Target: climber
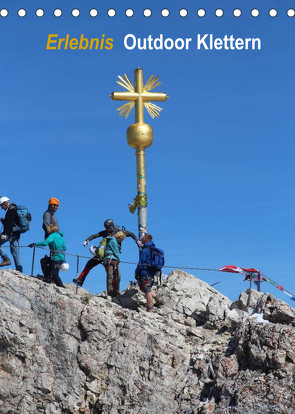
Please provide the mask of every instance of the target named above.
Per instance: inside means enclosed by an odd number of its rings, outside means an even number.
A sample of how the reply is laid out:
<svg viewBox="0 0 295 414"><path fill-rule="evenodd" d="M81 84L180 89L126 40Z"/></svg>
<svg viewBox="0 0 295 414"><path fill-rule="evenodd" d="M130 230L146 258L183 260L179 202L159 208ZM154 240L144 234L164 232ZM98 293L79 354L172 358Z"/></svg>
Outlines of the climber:
<svg viewBox="0 0 295 414"><path fill-rule="evenodd" d="M56 226L59 227L58 220L55 214L55 213L59 207L60 203L58 199L53 197L51 197L48 202L48 207L46 211L44 212L43 216L43 220L42 227L45 233L45 240L49 235L48 230L48 226L51 224Z"/></svg>
<svg viewBox="0 0 295 414"><path fill-rule="evenodd" d="M83 270L78 278L73 279L73 282L77 284L78 286L82 286L90 270L99 264L103 262L104 256L104 251L100 255L96 254L96 249L93 245L90 250L94 257L89 260L86 264ZM102 244L105 247L106 240L105 240L108 235L113 235L117 233L117 232L121 230L118 226L114 225L113 219L107 219L104 223L105 230L103 230L93 235L88 237L83 243L84 248L91 240L99 237L103 238L100 244L102 251ZM139 247L143 244L136 238L135 234L131 232L124 229L123 231L126 237L132 237ZM118 240L118 245L119 251L121 254L121 241Z"/></svg>
<svg viewBox="0 0 295 414"><path fill-rule="evenodd" d="M56 225L50 224L48 227L48 231L49 235L44 241L32 243L28 247L41 246L46 246L48 245L51 251L50 258L51 271L51 275L52 279L56 285L60 287L64 287L63 283L59 276L59 271L62 265L65 261L65 257L64 252L66 250L66 246L64 241L63 234L59 230L59 229Z"/></svg>
<svg viewBox="0 0 295 414"><path fill-rule="evenodd" d="M126 237L126 234L122 231L118 231L114 236L112 235L107 236L107 242L105 248L105 252L103 264L105 268L107 277L106 283L107 289L107 294L111 296L118 296L120 289L120 282L121 276L119 268L120 256L119 250L119 246Z"/></svg>
<svg viewBox="0 0 295 414"><path fill-rule="evenodd" d="M147 312L153 312L153 299L157 307L163 304L163 300L152 290L154 280L154 276L156 275L159 270L155 267L154 267L151 259L152 253L151 255L152 249L156 249L154 244L152 235L147 233L142 236L141 241L143 245L140 255L139 262L135 271L135 278L137 279L140 290L144 293L146 298L147 304ZM163 266L164 262L160 265Z"/></svg>
<svg viewBox="0 0 295 414"><path fill-rule="evenodd" d="M48 207L46 211L44 212L43 217L42 227L44 231L44 239L45 239L49 236L49 232L48 231L49 225L54 225L58 227L59 227L58 219L57 218L55 214L59 207L60 203L58 199L54 197L51 197L48 202ZM43 274L45 278L51 279L51 260L49 256L45 255L40 261L41 266Z"/></svg>
<svg viewBox="0 0 295 414"><path fill-rule="evenodd" d="M20 259L19 242L21 232L19 230L19 219L16 204L10 203L9 197L0 197L0 205L2 209L6 211L5 218L0 218L3 225L3 231L0 237L0 255L3 261L0 263L0 267L8 266L11 265L11 261L7 255L1 247L5 243L8 241L10 242L10 251L13 257L15 265L16 270L22 272L23 270Z"/></svg>

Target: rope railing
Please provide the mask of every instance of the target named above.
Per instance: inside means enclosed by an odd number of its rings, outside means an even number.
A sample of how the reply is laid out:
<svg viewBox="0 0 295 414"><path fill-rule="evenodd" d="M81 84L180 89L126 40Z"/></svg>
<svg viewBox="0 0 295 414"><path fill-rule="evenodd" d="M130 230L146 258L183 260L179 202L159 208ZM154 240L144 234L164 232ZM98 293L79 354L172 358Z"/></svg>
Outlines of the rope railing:
<svg viewBox="0 0 295 414"><path fill-rule="evenodd" d="M179 266L174 266L164 265L163 267L167 268L176 269L192 270L209 271L213 271L220 272L220 270L219 269L207 268L189 267ZM74 254L66 252L66 254L64 251L65 256L70 256L85 259L90 259L94 257L92 256L87 256ZM55 250L49 249L43 246L34 246L33 249L37 248L40 249L49 251L55 253L59 253L62 251L60 250ZM137 265L138 263L139 262L134 262L120 261L120 263L133 265ZM21 248L27 248L30 246L18 246Z"/></svg>
<svg viewBox="0 0 295 414"><path fill-rule="evenodd" d="M191 270L202 271L209 271L220 272L225 273L222 270L213 268L190 267L182 266L175 266L165 265L162 267L169 269ZM267 276L261 273L265 281L269 282L271 284L280 290L288 296L291 300L295 301L295 295L273 280ZM50 252L56 253L60 253L62 250L53 250L43 246L33 246L32 264L31 269L31 276L33 276L35 257L35 249L38 248L42 250L46 250ZM65 255L77 258L77 276L79 273L79 265L80 259L90 259L94 256L89 256L79 255L71 253L67 253L63 252ZM135 262L119 261L123 264L136 265L139 263ZM24 248L29 248L28 244L24 246L21 245L17 247ZM250 287L251 285L252 279L250 276ZM3 248L4 246L0 246Z"/></svg>

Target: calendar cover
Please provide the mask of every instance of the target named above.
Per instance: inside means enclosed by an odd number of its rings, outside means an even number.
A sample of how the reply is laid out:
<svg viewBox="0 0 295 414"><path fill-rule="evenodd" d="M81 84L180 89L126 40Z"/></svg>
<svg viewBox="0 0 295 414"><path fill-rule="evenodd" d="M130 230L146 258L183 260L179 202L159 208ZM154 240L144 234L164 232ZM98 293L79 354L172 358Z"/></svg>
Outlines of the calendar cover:
<svg viewBox="0 0 295 414"><path fill-rule="evenodd" d="M16 204L25 206L31 214L30 230L20 234L20 261L25 274L35 276L41 272L40 261L46 252L40 248L30 249L29 244L45 240L41 222L51 197L59 201L56 216L67 247L66 255L69 271L60 273L64 283L72 283L93 256L90 247L98 247L101 237L86 240L104 229L104 221L111 218L117 226L135 234L136 238L128 237L122 242L121 261L121 291L133 280L139 251L136 240L147 231L165 254L164 276L176 268L192 274L211 285L233 300L252 283L294 306L295 225L294 164L294 2L257 0L141 2L135 1L36 1L2 0L0 6L0 25L1 81L0 104L2 172L0 194ZM83 285L90 293L101 293L106 287L104 267L100 265L90 271ZM3 246L14 266L7 241Z"/></svg>

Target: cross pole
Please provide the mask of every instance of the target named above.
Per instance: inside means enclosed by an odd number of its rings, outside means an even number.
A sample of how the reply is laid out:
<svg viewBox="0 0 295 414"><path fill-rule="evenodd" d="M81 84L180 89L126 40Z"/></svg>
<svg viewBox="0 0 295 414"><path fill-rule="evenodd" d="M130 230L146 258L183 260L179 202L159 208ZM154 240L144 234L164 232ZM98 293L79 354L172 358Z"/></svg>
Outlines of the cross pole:
<svg viewBox="0 0 295 414"><path fill-rule="evenodd" d="M145 149L152 145L153 139L153 132L152 127L144 122L144 109L145 107L152 118L159 117L159 113L162 109L150 101L166 101L168 97L165 93L149 92L162 83L158 81L159 77L150 76L146 84L143 86L143 73L142 69L138 68L134 70L134 87L126 74L123 77L119 76L118 84L126 89L129 92L114 92L110 95L113 100L124 101L129 101L118 108L120 116L124 115L126 120L135 105L135 123L129 126L127 130L127 142L131 147L136 149L137 177L137 189L138 193L132 205L128 207L133 214L138 207L138 230L140 239L147 231L147 200L146 189L145 166Z"/></svg>

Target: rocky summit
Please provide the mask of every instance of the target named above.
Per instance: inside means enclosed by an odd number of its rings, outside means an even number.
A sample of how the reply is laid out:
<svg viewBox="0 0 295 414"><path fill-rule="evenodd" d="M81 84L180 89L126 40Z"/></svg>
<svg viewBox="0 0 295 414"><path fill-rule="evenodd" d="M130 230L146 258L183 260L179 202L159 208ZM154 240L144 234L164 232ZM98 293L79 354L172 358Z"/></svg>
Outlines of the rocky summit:
<svg viewBox="0 0 295 414"><path fill-rule="evenodd" d="M236 302L232 302L212 287L192 275L179 271L172 271L157 289L165 303L153 313L146 313L145 298L136 286L129 286L119 297L112 299L105 294L91 295L85 290L68 283L64 289L12 270L0 270L1 313L0 334L0 414L7 414L118 414L214 414L218 413L261 414L295 414L295 311L285 303L268 294L250 290L242 293Z"/></svg>

